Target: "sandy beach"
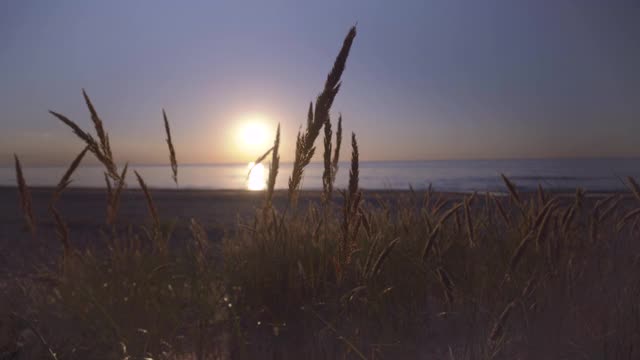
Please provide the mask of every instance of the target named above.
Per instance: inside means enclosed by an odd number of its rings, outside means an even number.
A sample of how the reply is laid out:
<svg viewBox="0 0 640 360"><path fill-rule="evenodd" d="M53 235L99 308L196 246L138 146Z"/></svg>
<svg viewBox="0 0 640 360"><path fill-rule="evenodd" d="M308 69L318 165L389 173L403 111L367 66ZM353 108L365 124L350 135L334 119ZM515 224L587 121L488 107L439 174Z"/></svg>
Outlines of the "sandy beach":
<svg viewBox="0 0 640 360"><path fill-rule="evenodd" d="M197 220L204 228L210 241L219 245L225 233L235 229L239 221L251 222L255 211L263 205L263 192L236 190L151 189L151 193L157 208L161 221L174 227L170 241L180 247L180 242L191 238L189 227L191 218ZM35 187L30 190L38 231L35 240L26 229L20 206L18 190L14 187L0 187L0 269L15 271L34 261L27 258L34 248L44 246L47 259L54 259L61 249L56 233L55 222L48 209L53 189L46 187ZM57 204L57 208L67 225L72 245L82 249L88 246L102 248L111 229L106 224L106 190L97 188L70 188L65 191ZM117 230L122 233L130 230L141 235L143 226L151 223L146 201L142 191L135 189L123 191L118 214ZM365 201L376 207L382 200L393 206L402 195L408 200L412 194L408 191L386 190L363 190ZM319 202L321 191L302 191L298 203L304 209L309 202ZM274 206L281 211L287 207L287 190L277 190L274 197ZM469 194L440 192L434 192L434 198L442 197L450 201L456 201ZM588 193L586 202L595 202L611 193ZM572 201L574 193L557 193L564 203ZM620 202L620 206L625 207L632 203L631 195L627 194L627 199ZM414 202L419 203L424 197L424 192L416 192ZM340 205L342 198L337 193L333 200ZM537 196L533 193L522 192L521 197ZM484 201L484 194L478 194L479 202Z"/></svg>
<svg viewBox="0 0 640 360"><path fill-rule="evenodd" d="M225 231L232 230L239 219L248 219L263 203L264 193L238 190L164 190L153 189L151 193L162 221L175 222L174 239L187 235L189 221L194 217L205 229L211 241L220 241ZM72 242L77 245L94 243L104 237L106 213L106 190L94 188L70 188L65 191L58 202L57 207L67 224ZM0 249L6 253L11 252L32 241L30 234L25 230L17 187L0 187ZM118 226L122 229L129 227L137 228L141 225L149 224L150 219L145 198L141 190L125 190L122 195L118 216ZM31 188L33 207L38 229L38 239L58 245L55 236L55 224L48 208L53 188ZM301 192L299 203L304 206L306 202L319 200L320 192L316 191ZM274 198L275 206L280 209L286 208L287 191L277 191ZM371 200L400 193L396 191L375 191L375 196L371 193L366 197Z"/></svg>
<svg viewBox="0 0 640 360"><path fill-rule="evenodd" d="M151 192L162 221L175 221L176 228L175 235L179 236L185 233L189 222L193 217L206 229L211 241L221 240L225 230L232 230L238 219L249 219L256 209L262 206L264 193L238 190L161 190L155 189ZM67 223L73 241L79 244L90 242L100 237L105 228L106 210L106 190L94 188L70 188L65 191L57 205L59 211ZM17 188L0 186L0 250L9 244L29 240L30 236L25 230ZM149 215L145 198L141 190L128 190L123 192L118 215L118 225L123 228L130 226L137 227L149 223ZM31 192L34 211L39 231L39 237L46 240L56 241L54 223L48 209L53 188L32 188ZM374 203L379 199L397 200L397 195L403 193L408 195L409 191L377 191L365 191L365 199ZM307 191L300 194L300 204L304 205L309 201L319 201L320 191ZM285 209L287 194L284 190L276 191L274 199L275 205L278 209ZM449 199L457 199L465 194L456 193L436 193L436 196L443 196ZM607 195L603 193L589 195L589 199L597 199ZM335 200L340 203L340 195ZM416 195L421 198L424 192ZM565 194L567 198L574 194Z"/></svg>
<svg viewBox="0 0 640 360"><path fill-rule="evenodd" d="M152 194L162 221L175 222L174 238L187 236L189 220L194 217L203 225L212 241L221 240L225 229L231 229L239 216L248 217L256 207L261 205L263 193L241 191L152 190ZM72 188L65 191L58 203L57 207L67 224L72 243L81 247L88 244L99 244L104 237L106 214L106 189L90 189ZM18 261L34 242L31 236L25 229L17 188L1 187L0 192L0 254L7 259L6 263ZM31 192L34 212L38 230L37 239L47 244L53 244L53 249L59 249L58 242L55 236L55 223L47 208L52 194L52 188L33 188ZM149 223L149 214L143 193L138 190L123 191L118 217L118 229L125 229L130 226L134 229Z"/></svg>
<svg viewBox="0 0 640 360"><path fill-rule="evenodd" d="M212 191L190 190L152 190L152 195L161 217L166 220L173 219L180 221L196 218L207 226L224 225L234 222L237 214L248 214L261 203L262 194L248 191ZM106 189L89 189L73 188L65 191L56 206L67 221L71 231L100 226L104 225L106 214ZM122 225L143 225L148 219L148 212L145 198L142 192L138 190L123 191L119 212L118 222ZM14 227L21 227L22 220L17 188L6 187L0 189L0 225L3 230L2 235L15 231ZM52 191L51 187L31 189L34 211L40 227L46 232L47 227L53 225L47 210Z"/></svg>
<svg viewBox="0 0 640 360"><path fill-rule="evenodd" d="M255 209L261 206L264 198L264 192L236 190L151 189L151 193L161 218L180 222L195 218L206 227L227 226L236 223L237 217L250 216ZM66 190L58 202L57 207L68 223L71 230L77 230L104 225L106 210L106 190L97 188L71 188ZM17 187L0 187L0 237L4 237L22 228L23 221ZM123 190L119 211L118 221L122 225L143 225L149 218L145 197L140 190ZM39 226L44 230L53 225L47 208L54 188L37 187L30 189L34 211ZM386 199L396 199L397 194L409 194L409 191L393 190L364 190L365 200ZM321 191L301 191L300 196L300 203L319 200ZM274 198L275 205L282 208L286 205L287 191L278 189ZM443 196L452 199L466 195L461 193L435 192L436 196ZM606 193L587 193L589 198L600 198L614 192ZM574 193L558 194L564 197L572 197ZM337 193L333 200L340 202L340 197ZM424 191L417 191L418 196L423 196Z"/></svg>
<svg viewBox="0 0 640 360"><path fill-rule="evenodd" d="M262 206L264 198L264 192L236 190L164 190L152 189L151 193L161 219L165 221L176 221L178 225L187 223L191 218L195 218L208 230L228 228L236 223L239 215L241 219L251 216L256 209ZM68 224L70 231L76 238L85 236L105 225L107 196L105 189L83 188L70 188L65 191L57 204L57 208ZM24 231L18 191L16 187L0 187L0 238L12 238ZM138 226L149 222L149 215L145 198L141 190L125 190L122 195L118 215L119 226ZM48 210L53 188L31 188L31 193L36 220L42 236L52 233L54 224ZM299 202L303 206L306 202L319 200L320 191L302 191ZM282 209L286 204L287 192L283 190L275 192L274 200L275 206ZM400 193L397 191L375 191L376 196L386 196ZM218 238L211 232L212 240ZM368 196L371 200L375 196ZM336 201L340 201L338 195Z"/></svg>

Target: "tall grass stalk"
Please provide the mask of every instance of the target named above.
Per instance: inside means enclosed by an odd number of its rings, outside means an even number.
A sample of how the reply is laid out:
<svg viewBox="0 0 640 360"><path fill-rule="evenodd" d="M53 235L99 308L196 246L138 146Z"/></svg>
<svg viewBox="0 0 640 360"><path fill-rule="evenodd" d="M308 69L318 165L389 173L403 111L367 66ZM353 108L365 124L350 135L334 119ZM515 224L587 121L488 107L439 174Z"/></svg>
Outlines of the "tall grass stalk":
<svg viewBox="0 0 640 360"><path fill-rule="evenodd" d="M333 185L332 178L333 180L332 158L332 128L330 119L327 119L324 125L324 152L323 156L324 160L324 169L322 177L323 185L323 195L324 201L330 201L332 195L333 189Z"/></svg>
<svg viewBox="0 0 640 360"><path fill-rule="evenodd" d="M114 180L119 180L119 176L118 169L112 154L108 135L104 129L103 124L97 114L94 107L85 91L83 89L83 95L90 112L92 121L98 134L99 144L93 137L93 136L83 130L74 122L63 115L53 111L49 111L52 115L71 128L75 135L85 143L89 150L99 161L105 168L108 175Z"/></svg>
<svg viewBox="0 0 640 360"><path fill-rule="evenodd" d="M265 198L265 208L271 208L275 187L277 177L279 169L279 163L280 157L279 153L280 139L280 124L278 124L274 144L272 148L272 157L269 170L269 174L267 182L267 188Z"/></svg>
<svg viewBox="0 0 640 360"><path fill-rule="evenodd" d="M79 166L89 148L85 147L76 157L70 165L60 180L54 191L52 197L51 204L54 204L58 200L62 193L71 183L71 177L76 170Z"/></svg>
<svg viewBox="0 0 640 360"><path fill-rule="evenodd" d="M25 179L20 161L17 155L14 154L16 177L20 199L20 203L25 223L28 229L35 238L36 232L36 223L34 214L33 210L31 193L30 192Z"/></svg>
<svg viewBox="0 0 640 360"><path fill-rule="evenodd" d="M304 169L310 162L315 152L315 148L314 144L322 127L328 120L331 107L341 85L340 80L345 68L347 59L354 39L356 35L356 28L352 26L344 41L341 50L336 58L332 69L327 77L323 91L317 97L313 114L313 120L308 116L307 123L307 127L304 132L299 133L296 143L296 151L292 174L289 179L289 197L290 203L296 205L298 192L302 180Z"/></svg>
<svg viewBox="0 0 640 360"><path fill-rule="evenodd" d="M167 138L166 140L169 151L169 157L172 173L172 178L177 187L178 185L178 164L175 150L172 139L169 122L166 113L164 109L162 111L163 115L164 125Z"/></svg>
<svg viewBox="0 0 640 360"><path fill-rule="evenodd" d="M126 185L126 178L128 170L128 163L126 163L119 177L119 179L116 183L116 187L115 191L109 191L107 198L107 221L106 221L108 225L114 225L116 221L119 208L121 195L123 190ZM110 190L110 181L108 178L105 179Z"/></svg>
<svg viewBox="0 0 640 360"><path fill-rule="evenodd" d="M333 158L332 162L331 177L331 184L335 184L335 181L339 166L340 151L341 147L342 139L342 116L340 113L338 120L336 135L336 140Z"/></svg>

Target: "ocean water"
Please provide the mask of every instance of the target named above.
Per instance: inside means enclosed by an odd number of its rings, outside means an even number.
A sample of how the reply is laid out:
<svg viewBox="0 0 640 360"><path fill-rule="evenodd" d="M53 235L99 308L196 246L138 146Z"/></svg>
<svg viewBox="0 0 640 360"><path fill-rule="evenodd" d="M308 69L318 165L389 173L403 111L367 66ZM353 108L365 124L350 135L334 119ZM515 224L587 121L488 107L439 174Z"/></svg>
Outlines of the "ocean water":
<svg viewBox="0 0 640 360"><path fill-rule="evenodd" d="M623 179L627 176L640 177L640 159L547 159L543 160L469 160L360 162L360 186L365 189L382 189L405 190L411 185L414 189L423 189L432 184L435 190L463 192L478 191L503 191L504 187L499 175L504 172L520 189L535 189L539 183L547 189L572 191L579 186L591 191L612 191L624 189ZM184 165L179 168L179 187L183 189L240 189L261 190L268 172L268 165L255 168L248 178L248 164L225 164L221 165ZM131 166L142 175L149 187L175 189L169 166L143 166ZM34 167L23 169L29 186L55 186L66 169L62 167ZM105 186L103 168L87 166L77 170L71 186L96 188ZM323 166L319 163L313 163L305 171L302 189L321 189ZM15 186L15 173L12 167L0 168L0 186ZM280 167L276 188L285 189L293 165L285 163ZM345 188L348 182L349 164L341 162L336 181L337 188ZM138 187L133 176L129 176L127 183L129 187Z"/></svg>

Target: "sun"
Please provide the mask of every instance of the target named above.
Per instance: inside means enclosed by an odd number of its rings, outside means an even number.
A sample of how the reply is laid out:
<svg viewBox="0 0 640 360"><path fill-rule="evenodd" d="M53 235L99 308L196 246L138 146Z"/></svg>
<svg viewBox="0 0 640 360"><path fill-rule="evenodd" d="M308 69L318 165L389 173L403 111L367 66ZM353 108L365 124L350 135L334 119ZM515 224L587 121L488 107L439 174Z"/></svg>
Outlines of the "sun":
<svg viewBox="0 0 640 360"><path fill-rule="evenodd" d="M251 152L256 152L265 151L264 147L268 145L268 129L264 122L259 120L253 120L255 121L250 121L242 125L239 132L240 145L248 151Z"/></svg>
<svg viewBox="0 0 640 360"><path fill-rule="evenodd" d="M237 139L236 145L241 153L243 157L248 157L252 159L256 159L270 147L271 137L271 131L267 124L268 123L263 116L254 116L244 118L248 120L239 123L235 131ZM265 178L268 170L262 163L255 164L251 161L248 165L248 175L247 173L246 185L248 190L257 191L264 190L266 186Z"/></svg>

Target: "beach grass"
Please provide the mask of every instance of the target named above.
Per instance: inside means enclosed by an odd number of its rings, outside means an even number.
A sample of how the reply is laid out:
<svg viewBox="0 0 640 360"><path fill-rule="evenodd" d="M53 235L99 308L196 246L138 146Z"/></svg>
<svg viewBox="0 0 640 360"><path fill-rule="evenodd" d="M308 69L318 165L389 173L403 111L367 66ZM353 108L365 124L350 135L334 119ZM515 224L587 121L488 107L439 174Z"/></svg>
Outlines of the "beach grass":
<svg viewBox="0 0 640 360"><path fill-rule="evenodd" d="M640 279L638 275L640 260L640 188L633 178L626 179L631 192L592 199L580 188L571 196L544 191L524 193L504 174L505 193L443 194L433 190L397 192L382 198L359 187L359 150L356 134L351 135L351 164L347 189L334 188L342 140L342 115L338 121L334 140L330 112L357 31L350 29L323 89L309 109L306 128L297 135L294 166L285 194L274 191L280 158L280 126L272 146L256 163L271 157L264 202L257 203L254 216L239 219L219 243L208 240L207 231L194 218L188 224L190 235L175 238L175 222L158 208L142 176L135 172L149 212L149 225L135 229L118 226L118 204L126 182L128 165L116 165L105 127L87 94L83 93L98 139L63 115L51 112L83 141L86 148L76 157L56 188L50 207L62 251L52 263L34 262L22 276L3 279L2 296L7 320L17 332L0 353L9 356L39 349L41 358L74 359L419 359L526 359L563 358L640 359ZM93 154L104 167L107 192L103 236L87 246L75 246L57 202L64 201L64 192L87 152ZM300 188L305 168L315 155L315 142L324 128L323 185L321 200L300 204ZM17 182L26 226L36 239L39 234L27 182L16 155ZM178 185L178 163L167 116L163 110L172 180ZM273 200L278 196L286 197L286 205L278 207Z"/></svg>

